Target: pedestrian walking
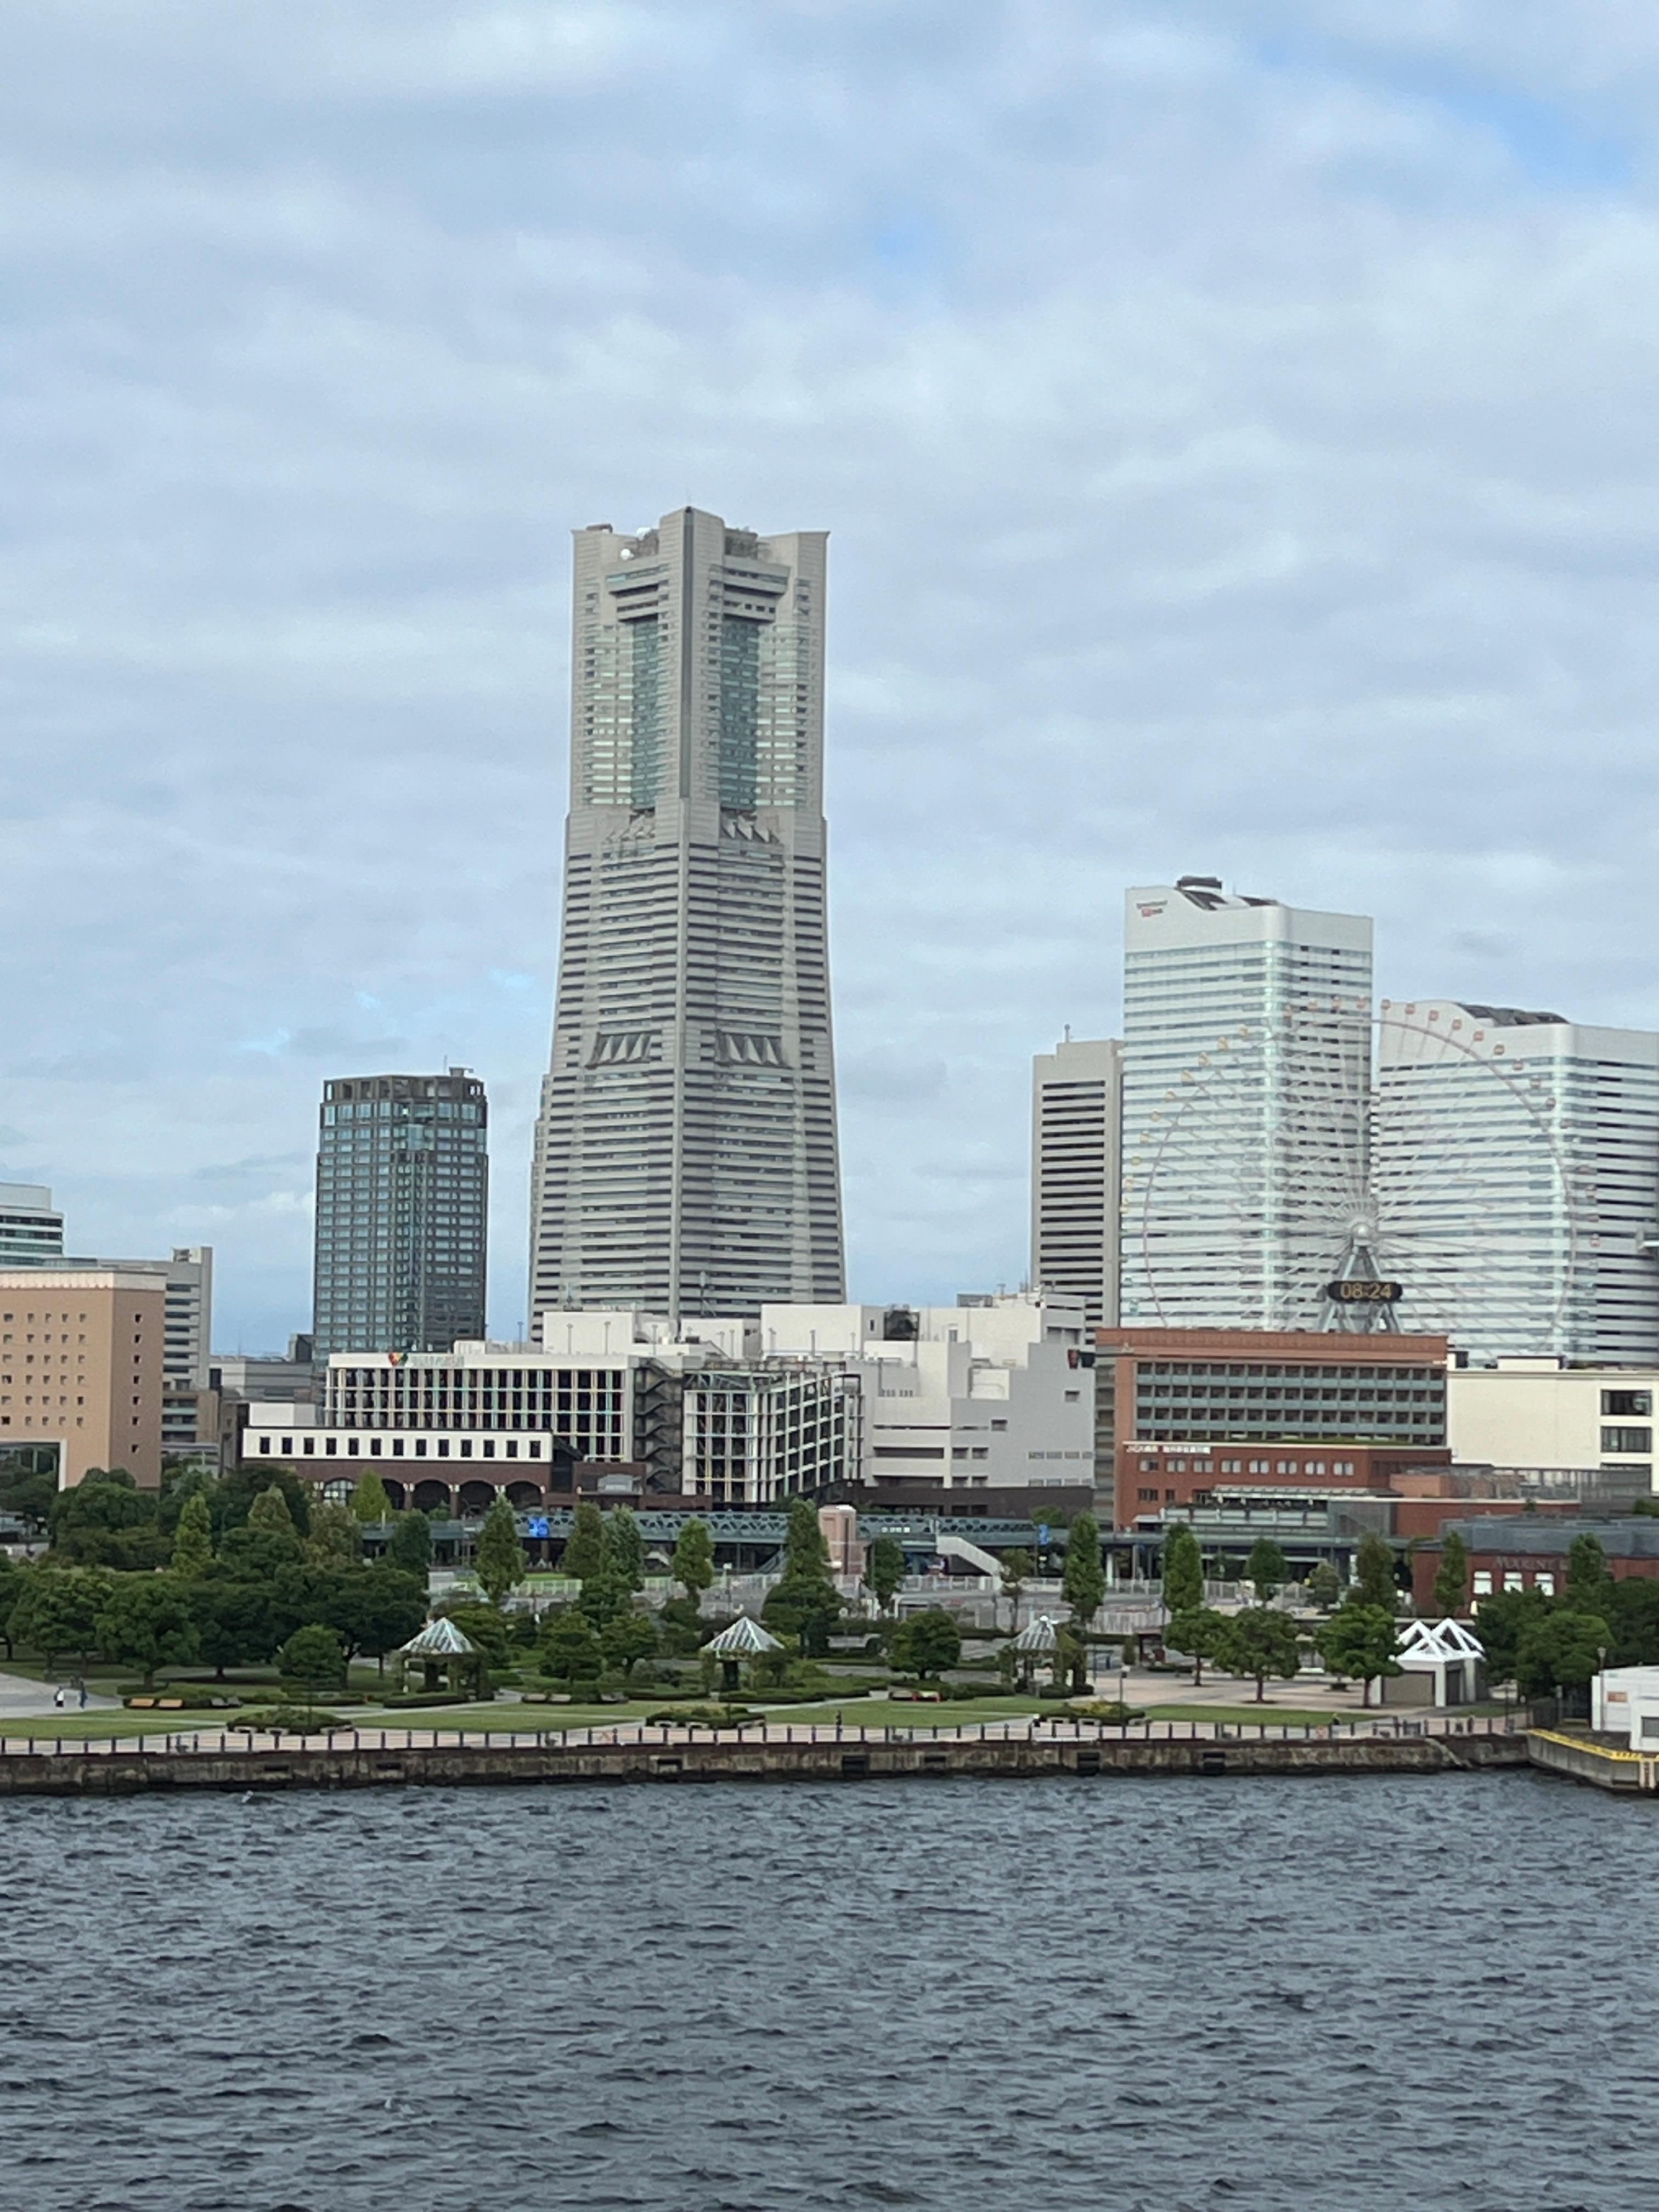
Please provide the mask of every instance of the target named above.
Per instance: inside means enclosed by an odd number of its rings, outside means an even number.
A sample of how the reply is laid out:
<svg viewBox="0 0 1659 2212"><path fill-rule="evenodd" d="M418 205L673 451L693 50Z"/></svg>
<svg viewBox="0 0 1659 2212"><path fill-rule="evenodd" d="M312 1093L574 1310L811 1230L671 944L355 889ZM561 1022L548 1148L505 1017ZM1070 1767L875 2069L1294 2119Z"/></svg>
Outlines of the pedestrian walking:
<svg viewBox="0 0 1659 2212"><path fill-rule="evenodd" d="M83 1678L78 1682L78 1705L81 1711L86 1710L88 1700L88 1694Z"/></svg>
<svg viewBox="0 0 1659 2212"><path fill-rule="evenodd" d="M67 1691L64 1686L58 1685L54 1694L54 1708L60 1712L65 1709L67 1699Z"/></svg>

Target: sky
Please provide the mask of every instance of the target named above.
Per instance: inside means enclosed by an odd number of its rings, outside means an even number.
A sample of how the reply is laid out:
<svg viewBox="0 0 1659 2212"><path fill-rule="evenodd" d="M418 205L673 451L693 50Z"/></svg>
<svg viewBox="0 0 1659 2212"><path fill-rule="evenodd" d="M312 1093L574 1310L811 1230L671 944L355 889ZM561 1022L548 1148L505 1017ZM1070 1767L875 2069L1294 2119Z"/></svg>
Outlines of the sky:
<svg viewBox="0 0 1659 2212"><path fill-rule="evenodd" d="M600 520L629 530L690 502L761 531L830 531L828 815L850 1295L929 1300L1021 1281L1027 1265L1030 1055L1116 1021L1123 889L1199 872L1252 893L1376 916L1379 990L1545 1006L1579 1020L1659 1029L1654 703L1659 687L1659 9L1606 0L10 0L0 15L0 718L4 732L0 1176L54 1188L74 1251L127 1257L216 1247L218 1349L274 1350L308 1322L315 1108L325 1076L470 1065L492 1098L492 1329L523 1325L530 1132L550 1035L567 762L569 531Z"/></svg>

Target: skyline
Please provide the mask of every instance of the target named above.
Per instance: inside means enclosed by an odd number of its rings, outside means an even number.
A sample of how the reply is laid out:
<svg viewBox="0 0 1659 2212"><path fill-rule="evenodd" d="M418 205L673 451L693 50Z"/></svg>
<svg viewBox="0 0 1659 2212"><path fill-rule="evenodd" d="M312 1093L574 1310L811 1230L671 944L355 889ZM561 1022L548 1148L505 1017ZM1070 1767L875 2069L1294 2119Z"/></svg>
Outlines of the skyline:
<svg viewBox="0 0 1659 2212"><path fill-rule="evenodd" d="M1381 994L1551 1006L1577 1023L1658 1029L1650 796L1655 440L1649 410L1659 27L1632 12L1587 28L1523 6L1496 28L1474 10L1303 6L945 10L451 7L255 14L232 36L203 4L152 21L91 4L0 24L15 228L8 240L14 502L9 540L8 1054L0 1176L53 1187L76 1249L217 1249L224 1349L278 1346L308 1310L312 1115L319 1081L356 1067L477 1069L495 1107L492 1327L521 1321L530 1127L550 1032L565 742L564 532L600 514L636 529L678 495L758 528L798 515L830 529L830 906L852 1296L939 1297L1024 1273L1030 1058L1060 1036L1115 1034L1121 888L1189 873L1378 922Z"/></svg>

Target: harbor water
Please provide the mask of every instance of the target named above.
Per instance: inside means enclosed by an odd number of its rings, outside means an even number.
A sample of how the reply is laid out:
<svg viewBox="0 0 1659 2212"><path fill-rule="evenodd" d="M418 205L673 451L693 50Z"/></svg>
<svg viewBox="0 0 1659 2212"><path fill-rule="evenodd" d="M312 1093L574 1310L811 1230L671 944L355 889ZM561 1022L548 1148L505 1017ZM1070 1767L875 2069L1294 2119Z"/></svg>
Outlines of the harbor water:
<svg viewBox="0 0 1659 2212"><path fill-rule="evenodd" d="M469 1789L10 1802L4 1808L3 2212L504 2212L562 2206L703 2212L883 2206L1042 2212L1052 2207L1412 2212L1635 2212L1654 2192L1648 2087L1655 1997L1645 1930L1659 1858L1650 1808L1526 1774L1431 1778Z"/></svg>

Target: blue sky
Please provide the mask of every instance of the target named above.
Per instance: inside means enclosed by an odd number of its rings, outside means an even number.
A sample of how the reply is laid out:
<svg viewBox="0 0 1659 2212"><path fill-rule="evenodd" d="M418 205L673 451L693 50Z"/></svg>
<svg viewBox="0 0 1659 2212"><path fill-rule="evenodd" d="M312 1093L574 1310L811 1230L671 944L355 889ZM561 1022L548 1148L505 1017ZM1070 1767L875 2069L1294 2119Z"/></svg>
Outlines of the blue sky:
<svg viewBox="0 0 1659 2212"><path fill-rule="evenodd" d="M57 1188L77 1249L137 1254L204 1240L218 1248L221 1346L271 1347L307 1320L312 1133L323 1076L379 1066L475 1066L494 1100L494 1327L520 1322L530 1125L549 1035L565 773L568 531L600 518L632 527L689 500L759 528L831 531L830 775L834 958L854 1293L945 1297L1023 1274L1029 1054L1115 1019L1121 890L1182 870L1377 916L1382 988L1550 1005L1583 1019L1659 1027L1654 760L1659 369L1659 19L1650 7L1434 0L1197 0L1180 7L1039 0L17 0L0 15L0 610L5 997L0 1172Z"/></svg>

